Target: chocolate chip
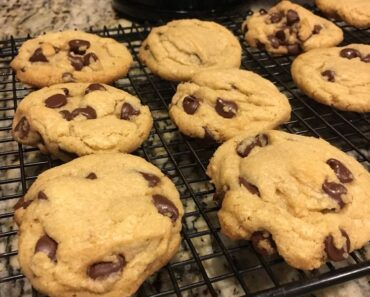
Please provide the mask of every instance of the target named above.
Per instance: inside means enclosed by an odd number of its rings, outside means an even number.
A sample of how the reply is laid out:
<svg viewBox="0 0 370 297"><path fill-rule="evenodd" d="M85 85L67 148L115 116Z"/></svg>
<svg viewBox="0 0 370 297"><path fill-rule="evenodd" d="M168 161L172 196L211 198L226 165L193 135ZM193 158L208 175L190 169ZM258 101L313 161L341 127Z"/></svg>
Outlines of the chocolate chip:
<svg viewBox="0 0 370 297"><path fill-rule="evenodd" d="M268 39L270 42L272 47L276 49L277 48L279 48L280 44L279 39L272 35L270 35L269 34Z"/></svg>
<svg viewBox="0 0 370 297"><path fill-rule="evenodd" d="M60 48L53 46L53 47L55 51L55 53L59 53L60 52Z"/></svg>
<svg viewBox="0 0 370 297"><path fill-rule="evenodd" d="M144 46L144 50L149 50L150 48L151 47L147 44Z"/></svg>
<svg viewBox="0 0 370 297"><path fill-rule="evenodd" d="M87 66L99 60L98 59L98 58L96 54L94 53L89 53L84 56L83 61L84 66Z"/></svg>
<svg viewBox="0 0 370 297"><path fill-rule="evenodd" d="M63 110L59 112L62 116L62 117L68 121L70 121L74 118L73 117L72 113L67 110Z"/></svg>
<svg viewBox="0 0 370 297"><path fill-rule="evenodd" d="M56 94L49 97L45 100L45 106L49 108L59 108L67 104L67 99L65 95L63 94Z"/></svg>
<svg viewBox="0 0 370 297"><path fill-rule="evenodd" d="M302 51L301 47L299 43L294 43L296 44L289 45L287 46L288 52L288 54L293 55L297 55L301 53Z"/></svg>
<svg viewBox="0 0 370 297"><path fill-rule="evenodd" d="M157 186L160 182L160 178L153 174L142 172L139 173L145 178L143 179L146 179L148 181L149 187L153 187Z"/></svg>
<svg viewBox="0 0 370 297"><path fill-rule="evenodd" d="M313 30L312 33L313 34L319 34L322 29L322 26L320 25L315 25Z"/></svg>
<svg viewBox="0 0 370 297"><path fill-rule="evenodd" d="M340 230L342 235L346 240L345 244L342 248L338 249L335 245L334 243L334 239L332 235L327 236L324 241L325 248L325 252L326 252L328 258L333 261L340 261L345 259L350 249L350 240L348 235L344 230Z"/></svg>
<svg viewBox="0 0 370 297"><path fill-rule="evenodd" d="M370 63L370 54L368 54L368 55L361 58L361 62L362 61L366 63Z"/></svg>
<svg viewBox="0 0 370 297"><path fill-rule="evenodd" d="M48 62L48 60L44 54L43 53L41 48L36 49L35 51L29 59L30 62Z"/></svg>
<svg viewBox="0 0 370 297"><path fill-rule="evenodd" d="M71 63L71 64L76 71L80 71L84 66L84 62L83 57L79 56L76 56L71 53L69 53L69 59Z"/></svg>
<svg viewBox="0 0 370 297"><path fill-rule="evenodd" d="M186 96L183 100L182 106L183 106L184 111L188 114L193 115L197 110L200 104L199 100L193 96L189 95L191 96Z"/></svg>
<svg viewBox="0 0 370 297"><path fill-rule="evenodd" d="M66 72L62 74L62 78L63 82L73 82L74 80L73 74L69 72Z"/></svg>
<svg viewBox="0 0 370 297"><path fill-rule="evenodd" d="M260 50L265 50L265 44L261 42L258 40L257 39L256 44L257 48Z"/></svg>
<svg viewBox="0 0 370 297"><path fill-rule="evenodd" d="M218 202L221 205L228 190L229 190L228 186L226 190L223 189L220 191L215 192L213 196L213 200Z"/></svg>
<svg viewBox="0 0 370 297"><path fill-rule="evenodd" d="M41 200L48 200L48 198L46 194L42 191L41 190L38 194L38 197L37 198Z"/></svg>
<svg viewBox="0 0 370 297"><path fill-rule="evenodd" d="M338 203L339 207L342 209L344 206L345 205L341 197L341 195L343 195L347 194L347 189L343 185L338 183L325 181L322 186L323 191Z"/></svg>
<svg viewBox="0 0 370 297"><path fill-rule="evenodd" d="M45 233L37 242L35 248L35 253L40 252L45 253L52 261L56 262L56 253L58 245L57 242L50 237L46 234Z"/></svg>
<svg viewBox="0 0 370 297"><path fill-rule="evenodd" d="M348 59L352 59L357 57L361 57L361 53L357 50L352 48L345 48L340 51L340 56Z"/></svg>
<svg viewBox="0 0 370 297"><path fill-rule="evenodd" d="M22 207L22 208L26 209L33 201L34 200L29 200L25 201L24 198L25 197L21 197L14 206L14 210L16 210Z"/></svg>
<svg viewBox="0 0 370 297"><path fill-rule="evenodd" d="M70 40L68 44L71 51L76 54L80 55L84 55L86 51L90 46L90 42L85 40L82 40L77 39L73 40Z"/></svg>
<svg viewBox="0 0 370 297"><path fill-rule="evenodd" d="M298 13L295 11L291 9L290 8L287 12L286 18L287 20L287 25L290 26L297 22L299 22L300 19Z"/></svg>
<svg viewBox="0 0 370 297"><path fill-rule="evenodd" d="M91 84L86 88L85 93L86 94L90 93L91 92L99 90L102 91L106 91L106 89L103 85L96 83L92 84Z"/></svg>
<svg viewBox="0 0 370 297"><path fill-rule="evenodd" d="M73 118L76 117L81 114L82 115L86 117L88 119L96 119L97 117L96 111L92 107L88 106L84 108L77 108L72 111L72 114Z"/></svg>
<svg viewBox="0 0 370 297"><path fill-rule="evenodd" d="M217 98L216 103L215 109L217 113L221 116L225 118L233 118L236 114L238 110L238 107L236 103L232 101L226 100L219 98Z"/></svg>
<svg viewBox="0 0 370 297"><path fill-rule="evenodd" d="M260 15L266 15L267 13L268 12L264 9L262 7L259 11Z"/></svg>
<svg viewBox="0 0 370 297"><path fill-rule="evenodd" d="M117 261L115 262L100 262L92 264L87 270L87 275L94 280L100 278L105 278L112 274L116 272L121 271L126 264L126 261L123 255L118 255L117 257Z"/></svg>
<svg viewBox="0 0 370 297"><path fill-rule="evenodd" d="M260 134L256 136L257 137L246 139L244 140L239 143L236 149L237 154L241 157L244 158L248 156L255 146L263 147L267 145L269 141L268 140L268 136L265 134Z"/></svg>
<svg viewBox="0 0 370 297"><path fill-rule="evenodd" d="M281 42L284 42L286 38L284 30L280 30L275 33L275 37Z"/></svg>
<svg viewBox="0 0 370 297"><path fill-rule="evenodd" d="M281 21L284 15L282 12L279 12L271 14L270 19L271 23L277 23Z"/></svg>
<svg viewBox="0 0 370 297"><path fill-rule="evenodd" d="M128 120L132 119L130 118L132 117L140 114L140 111L135 109L134 108L131 104L127 103L123 103L121 110L120 119Z"/></svg>
<svg viewBox="0 0 370 297"><path fill-rule="evenodd" d="M250 240L255 251L264 256L268 256L273 254L276 253L276 245L273 239L271 234L267 232L257 231L251 235Z"/></svg>
<svg viewBox="0 0 370 297"><path fill-rule="evenodd" d="M327 80L331 82L335 82L335 72L331 70L326 70L322 72L321 75L327 79Z"/></svg>
<svg viewBox="0 0 370 297"><path fill-rule="evenodd" d="M15 125L14 132L18 138L23 139L27 137L30 130L30 126L28 120L24 117L22 117L16 126Z"/></svg>
<svg viewBox="0 0 370 297"><path fill-rule="evenodd" d="M243 177L239 177L239 184L244 186L251 194L260 196L260 193L258 188L254 185L250 183L244 178Z"/></svg>
<svg viewBox="0 0 370 297"><path fill-rule="evenodd" d="M96 179L97 179L97 177L95 173L93 172L89 173L86 177L86 179L93 179L91 180Z"/></svg>
<svg viewBox="0 0 370 297"><path fill-rule="evenodd" d="M69 94L69 89L65 88L62 88L63 91L66 96L70 95Z"/></svg>
<svg viewBox="0 0 370 297"><path fill-rule="evenodd" d="M344 183L348 183L353 181L353 176L350 170L342 163L338 160L331 158L326 162L333 170L340 182Z"/></svg>
<svg viewBox="0 0 370 297"><path fill-rule="evenodd" d="M169 199L161 195L157 194L152 196L154 206L156 207L159 213L170 218L172 222L176 221L179 215L178 209L176 207Z"/></svg>

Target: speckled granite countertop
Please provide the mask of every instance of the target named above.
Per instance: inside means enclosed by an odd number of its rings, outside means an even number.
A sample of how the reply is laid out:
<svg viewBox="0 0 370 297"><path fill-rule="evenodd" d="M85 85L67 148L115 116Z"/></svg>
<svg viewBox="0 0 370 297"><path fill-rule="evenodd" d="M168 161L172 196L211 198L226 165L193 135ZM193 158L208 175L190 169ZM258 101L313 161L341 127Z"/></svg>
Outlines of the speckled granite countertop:
<svg viewBox="0 0 370 297"><path fill-rule="evenodd" d="M0 0L0 24L2 24L0 32L0 39L6 39L11 36L18 37L22 37L28 34L37 35L43 32L78 28L82 30L92 27L98 29L104 26L110 27L114 27L119 24L123 26L131 25L129 21L121 18L115 14L112 8L110 0L35 0L31 1L21 0ZM370 297L370 291L369 278L365 277L320 291L308 296L310 297ZM21 281L16 283L0 283L0 296L8 297L29 296L31 295L29 283ZM236 296L240 296L241 291L231 281L227 281L219 288L220 292L219 296L229 297ZM209 237L207 239L195 243L197 250L208 250L212 253L212 244ZM223 262L208 262L205 268L208 274L222 268ZM1 159L1 164L13 164L17 160L5 159ZM11 266L11 269L18 269L18 264L14 257L14 263L5 264ZM294 278L294 276L283 270L280 272L285 275L284 278ZM0 274L9 268L4 266L3 262L0 262ZM12 178L13 170L5 173L4 178ZM202 228L200 220L199 222L193 222L194 228ZM275 2L272 0L260 0L257 5L268 2ZM368 244L366 257L370 259L370 248ZM198 296L210 296L205 292L199 292ZM5 246L0 245L0 253L5 252ZM256 282L264 282L260 277L256 276ZM181 250L176 257L183 257ZM3 202L0 208L7 207ZM7 228L3 223L0 229ZM10 190L3 187L0 191ZM16 242L14 242L14 251L16 248ZM19 185L13 184L14 188Z"/></svg>

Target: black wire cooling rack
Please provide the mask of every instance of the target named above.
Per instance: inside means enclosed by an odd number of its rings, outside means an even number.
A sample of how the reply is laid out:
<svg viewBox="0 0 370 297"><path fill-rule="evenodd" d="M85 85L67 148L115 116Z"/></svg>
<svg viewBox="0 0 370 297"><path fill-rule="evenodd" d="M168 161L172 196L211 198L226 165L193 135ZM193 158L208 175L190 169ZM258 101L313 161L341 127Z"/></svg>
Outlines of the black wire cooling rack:
<svg viewBox="0 0 370 297"><path fill-rule="evenodd" d="M116 82L115 86L137 95L143 103L149 106L154 118L154 126L149 138L135 154L142 156L157 166L172 179L180 192L186 211L183 222L182 243L179 253L170 263L146 281L138 291L137 296L227 296L297 296L307 294L322 288L370 274L370 262L366 257L366 248L351 253L347 261L339 263L327 263L319 269L310 272L297 270L289 266L278 256L261 256L255 253L247 241L232 242L221 234L217 218L218 205L213 200L214 189L205 173L206 166L218 144L187 138L179 132L168 116L168 106L175 91L177 84L163 80L152 74L137 58L138 49L150 30L150 26L134 24L130 27L100 30L93 32L103 36L109 36L126 45L134 56L135 63L127 77ZM29 283L21 273L17 261L17 231L13 219L13 206L42 171L60 163L30 147L19 145L12 138L10 133L12 119L18 103L31 89L18 82L8 65L25 39L11 39L0 42L0 204L0 296L8 297L23 296L42 296L31 288ZM249 47L243 40L240 28L243 18L239 16L215 18L238 36L243 48L242 68L251 70L270 80L289 98L293 111L291 120L282 126L283 130L298 134L321 137L354 157L369 170L370 115L339 111L317 103L303 95L293 83L290 74L291 57L273 57L266 53ZM359 30L338 22L345 32L345 43L370 43L370 30Z"/></svg>

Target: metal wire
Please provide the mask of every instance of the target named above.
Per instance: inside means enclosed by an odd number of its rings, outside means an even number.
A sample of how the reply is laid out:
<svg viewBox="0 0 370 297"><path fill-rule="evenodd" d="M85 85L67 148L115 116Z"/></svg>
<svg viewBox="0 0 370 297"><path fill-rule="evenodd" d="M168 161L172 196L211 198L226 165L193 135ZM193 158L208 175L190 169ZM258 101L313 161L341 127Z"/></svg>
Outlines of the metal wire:
<svg viewBox="0 0 370 297"><path fill-rule="evenodd" d="M113 38L127 46L133 55L135 62L127 77L117 81L114 85L138 96L144 104L149 106L154 118L154 126L149 138L135 154L143 157L157 166L172 179L179 191L186 210L184 217L182 234L183 240L179 253L167 266L146 281L138 291L137 296L270 296L296 296L309 293L321 288L370 274L370 263L363 250L353 252L345 263L328 263L319 269L311 272L297 270L290 267L278 256L265 257L256 254L247 241L233 242L221 235L216 214L219 208L212 198L214 189L205 173L206 165L218 145L184 137L177 129L168 117L168 106L176 89L176 84L162 80L151 73L137 58L138 49L150 30L150 26L134 24L130 27L107 28L93 33ZM10 134L12 119L18 103L30 90L17 81L8 65L25 39L11 39L0 42L0 204L0 292L6 296L42 296L33 290L21 273L16 260L17 250L17 229L12 219L13 213L12 207L42 171L61 163L41 154L38 150L15 143ZM339 111L320 104L306 97L293 83L290 74L291 57L275 57L250 47L244 42L240 29L243 18L239 16L228 16L215 19L228 28L239 38L243 48L242 68L252 70L273 82L289 98L292 109L292 119L281 127L291 133L321 137L342 150L350 154L369 169L370 115ZM342 23L337 23L345 32L345 43L370 43L370 30L355 29Z"/></svg>

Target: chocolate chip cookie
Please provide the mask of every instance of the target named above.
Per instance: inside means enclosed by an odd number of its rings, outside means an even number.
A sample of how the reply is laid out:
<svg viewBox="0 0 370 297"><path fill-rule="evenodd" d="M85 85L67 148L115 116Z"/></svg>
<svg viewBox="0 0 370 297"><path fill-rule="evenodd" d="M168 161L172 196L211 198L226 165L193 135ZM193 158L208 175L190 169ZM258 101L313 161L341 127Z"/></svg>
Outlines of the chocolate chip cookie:
<svg viewBox="0 0 370 297"><path fill-rule="evenodd" d="M251 133L238 136L221 145L210 162L207 171L217 189L216 198L223 199L221 209L218 214L223 233L233 239L248 239L259 253L270 254L276 251L292 266L301 269L312 269L320 267L326 260L339 261L347 257L348 253L365 245L370 239L370 173L354 159L323 140L311 137L301 136L270 130L256 135Z"/></svg>
<svg viewBox="0 0 370 297"><path fill-rule="evenodd" d="M299 88L303 90L307 95L321 103L332 106L345 111L366 112L370 112L370 45L351 44L344 47L335 47L323 49L316 49L301 55L293 62L291 69L293 79Z"/></svg>
<svg viewBox="0 0 370 297"><path fill-rule="evenodd" d="M214 22L202 21L195 19L186 19L169 22L168 24L153 29L140 48L139 55L140 60L148 66L152 72L165 79L179 81L188 80L197 72L204 69L239 68L241 61L241 47L238 41L234 35L224 27Z"/></svg>
<svg viewBox="0 0 370 297"><path fill-rule="evenodd" d="M316 0L316 4L320 10L330 17L339 18L343 20L347 23L353 26L360 28L365 28L370 27L370 4L368 0L353 0L349 1L345 0Z"/></svg>
<svg viewBox="0 0 370 297"><path fill-rule="evenodd" d="M181 219L184 212L176 187L159 169L139 157L125 154L101 154L82 157L61 166L48 170L39 176L25 195L15 206L15 218L19 228L19 261L22 271L36 289L51 297L77 297L98 296L115 297L132 296L145 279L168 262L177 251L180 242Z"/></svg>
<svg viewBox="0 0 370 297"><path fill-rule="evenodd" d="M242 26L242 31L244 32L246 40L250 46L265 50L275 55L297 55L303 51L307 51L314 48L334 46L340 43L343 39L343 34L342 30L331 22L325 19L315 15L308 10L296 4L286 1L282 1L268 11L262 9L246 19Z"/></svg>
<svg viewBox="0 0 370 297"><path fill-rule="evenodd" d="M64 31L66 32L49 33L27 41L20 47L19 52L15 59L10 64L16 73L18 79L25 83L39 87L48 86L59 83L72 82L110 83L127 74L132 61L132 58L127 48L123 45L110 38L103 38L96 35L78 31Z"/></svg>
<svg viewBox="0 0 370 297"><path fill-rule="evenodd" d="M286 97L269 81L250 71L235 69L227 70L211 70L203 71L194 75L190 81L178 85L177 91L172 100L169 112L172 119L182 132L190 137L203 138L210 137L217 141L222 142L244 131L253 131L257 132L266 129L273 129L290 118L291 108Z"/></svg>
<svg viewBox="0 0 370 297"><path fill-rule="evenodd" d="M14 139L20 143L37 147L44 153L49 153L65 161L77 156L103 152L131 152L140 146L148 136L153 122L149 108L141 105L139 99L121 90L103 84L67 83L44 88L28 95L19 104L14 117L12 131Z"/></svg>

